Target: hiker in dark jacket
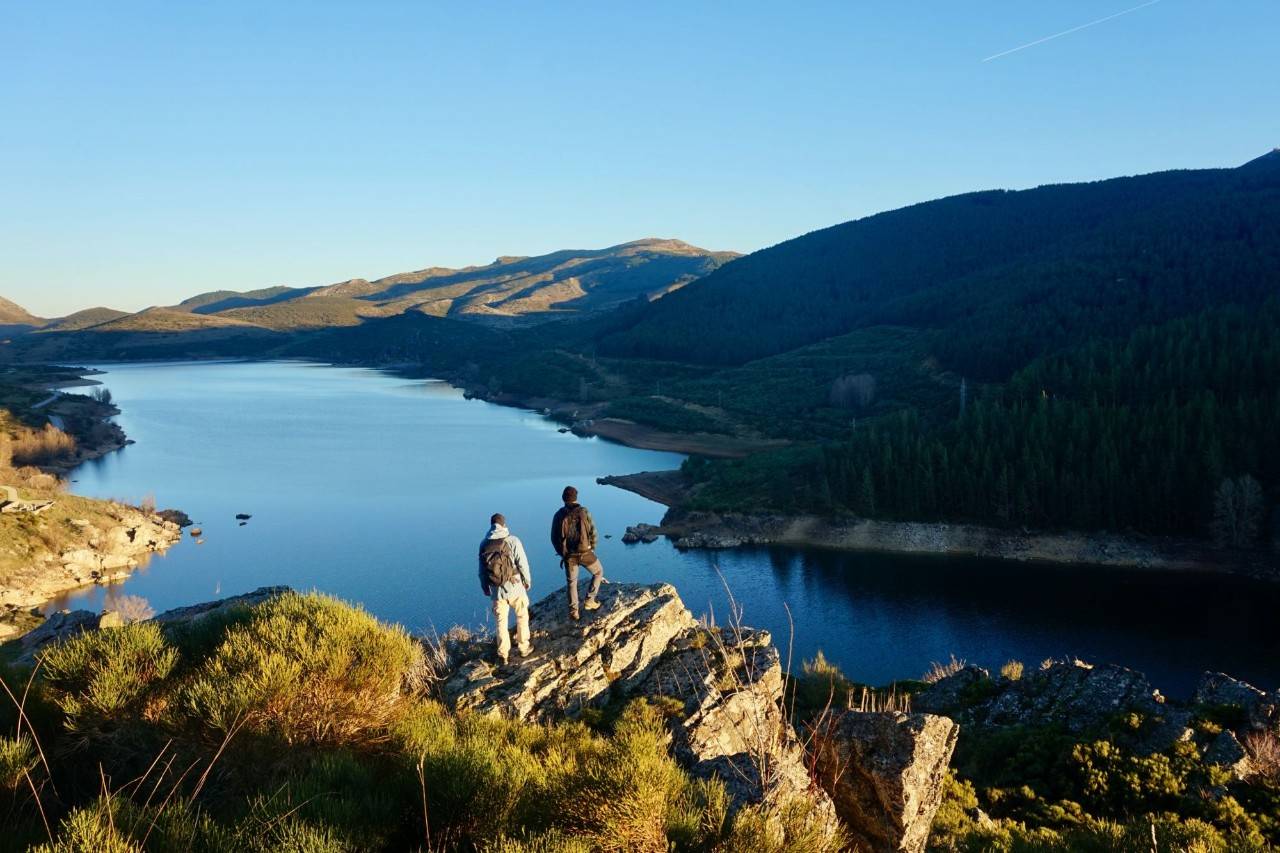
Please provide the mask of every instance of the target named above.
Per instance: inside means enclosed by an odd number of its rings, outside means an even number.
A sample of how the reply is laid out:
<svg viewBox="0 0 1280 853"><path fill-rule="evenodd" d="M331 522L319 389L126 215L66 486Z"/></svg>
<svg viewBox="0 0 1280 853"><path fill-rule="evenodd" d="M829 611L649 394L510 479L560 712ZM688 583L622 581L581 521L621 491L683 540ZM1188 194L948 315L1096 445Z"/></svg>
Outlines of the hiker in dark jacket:
<svg viewBox="0 0 1280 853"><path fill-rule="evenodd" d="M495 513L491 518L490 528L479 549L479 575L482 591L492 599L492 606L496 621L497 643L497 654L500 664L507 664L511 644L508 625L508 609L515 611L518 650L523 658L532 652L529 635L529 601L527 593L531 586L531 572L525 551L520 540L508 531L504 515Z"/></svg>
<svg viewBox="0 0 1280 853"><path fill-rule="evenodd" d="M589 611L599 609L597 595L603 579L603 568L594 550L597 544L597 533L591 516L587 509L578 504L578 492L574 486L566 486L562 493L563 507L556 512L552 522L551 539L554 548L566 572L566 586L570 617L575 620L580 619L577 583L579 566L588 570L593 578L583 607Z"/></svg>

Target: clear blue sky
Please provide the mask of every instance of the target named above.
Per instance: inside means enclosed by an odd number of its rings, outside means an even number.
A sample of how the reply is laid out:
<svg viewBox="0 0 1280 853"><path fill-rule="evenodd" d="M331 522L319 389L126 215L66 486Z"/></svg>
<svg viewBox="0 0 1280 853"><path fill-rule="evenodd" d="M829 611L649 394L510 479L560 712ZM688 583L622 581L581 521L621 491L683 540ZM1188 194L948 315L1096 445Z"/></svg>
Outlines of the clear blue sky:
<svg viewBox="0 0 1280 853"><path fill-rule="evenodd" d="M986 63L982 58L1138 5L1139 0L1045 0L1041 2L634 3L222 2L6 3L0 16L0 294L47 316L100 304L131 310L211 289L320 284L438 265L484 263L496 256L608 245L645 236L677 237L709 248L750 251L817 228L924 199L980 188L1029 186L1175 168L1236 165L1280 144L1280 4L1274 0L1168 0Z"/></svg>

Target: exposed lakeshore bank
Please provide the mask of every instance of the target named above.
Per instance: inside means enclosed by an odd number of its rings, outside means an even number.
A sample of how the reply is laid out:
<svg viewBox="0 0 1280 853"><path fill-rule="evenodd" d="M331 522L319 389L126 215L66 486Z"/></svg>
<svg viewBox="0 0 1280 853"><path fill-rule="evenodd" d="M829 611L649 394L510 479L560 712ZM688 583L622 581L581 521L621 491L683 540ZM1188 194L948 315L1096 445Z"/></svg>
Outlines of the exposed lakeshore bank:
<svg viewBox="0 0 1280 853"><path fill-rule="evenodd" d="M133 443L111 418L121 411L107 400L61 393L61 389L101 385L94 377L103 371L67 367L49 380L26 385L28 389L48 391L51 395L30 408L46 413L49 423L74 437L76 445L72 455L44 465L12 471L5 479L23 499L49 503L41 513L9 512L0 517L0 638L23 632L39 620L29 611L80 587L118 582L182 539L180 523L188 523L182 513L173 511L157 512L112 501L95 500L67 493L59 480L87 461L97 459Z"/></svg>
<svg viewBox="0 0 1280 853"><path fill-rule="evenodd" d="M677 548L716 549L772 545L842 551L951 556L1157 570L1231 573L1280 584L1280 554L1260 550L1241 552L1216 549L1201 540L1075 531L1060 532L1007 529L970 524L935 522L897 522L858 518L834 518L808 514L692 511L682 507L690 493L681 471L668 470L606 476L596 482L626 490L669 507L660 525L649 532L672 537ZM718 435L673 433L625 421L596 417L608 403L573 403L551 398L493 392L455 376L440 376L471 399L536 411L568 425L576 435L597 436L636 448L724 458L737 458L786 443Z"/></svg>
<svg viewBox="0 0 1280 853"><path fill-rule="evenodd" d="M634 448L720 458L741 458L761 450L786 446L786 441L710 433L687 433L670 431L624 419L600 416L608 406L608 402L578 403L542 397L491 391L485 387L446 376L441 378L462 390L465 397L506 406L537 411L566 425L574 434L585 437L596 436Z"/></svg>
<svg viewBox="0 0 1280 853"><path fill-rule="evenodd" d="M832 550L989 558L1027 562L1045 562L1159 570L1220 572L1237 574L1280 583L1280 556L1263 551L1240 552L1222 551L1195 540L1098 533L1013 530L966 524L923 522L901 522L770 513L709 512L685 509L681 505L689 493L679 471L658 471L598 478L598 483L622 488L669 507L659 526L646 532L673 538L677 548L717 549L771 545Z"/></svg>

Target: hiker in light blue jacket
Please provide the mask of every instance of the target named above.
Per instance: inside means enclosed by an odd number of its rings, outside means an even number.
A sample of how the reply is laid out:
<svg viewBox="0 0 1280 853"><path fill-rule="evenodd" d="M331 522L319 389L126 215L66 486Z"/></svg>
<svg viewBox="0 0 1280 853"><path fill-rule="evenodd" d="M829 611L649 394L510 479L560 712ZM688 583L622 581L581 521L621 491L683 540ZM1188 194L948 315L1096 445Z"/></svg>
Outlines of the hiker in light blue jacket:
<svg viewBox="0 0 1280 853"><path fill-rule="evenodd" d="M517 647L520 656L525 657L531 653L529 626L529 604L528 591L531 587L531 569L521 540L508 532L504 515L495 512L490 521L491 526L479 549L479 578L484 595L490 596L496 621L498 661L503 665L507 663L511 645L508 624L508 610L514 610L516 619Z"/></svg>

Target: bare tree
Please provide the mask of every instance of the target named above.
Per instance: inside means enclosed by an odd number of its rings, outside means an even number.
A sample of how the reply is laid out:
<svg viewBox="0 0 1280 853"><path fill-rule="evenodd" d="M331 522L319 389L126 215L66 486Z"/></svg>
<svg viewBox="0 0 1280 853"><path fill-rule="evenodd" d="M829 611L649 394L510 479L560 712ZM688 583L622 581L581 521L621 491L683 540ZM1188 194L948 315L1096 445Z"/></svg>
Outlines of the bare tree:
<svg viewBox="0 0 1280 853"><path fill-rule="evenodd" d="M1215 542L1222 546L1241 548L1254 544L1258 538L1263 510L1263 492L1257 480L1248 474L1235 479L1225 478L1215 493L1213 518L1211 528Z"/></svg>

